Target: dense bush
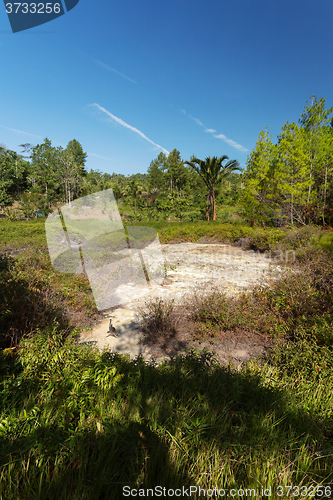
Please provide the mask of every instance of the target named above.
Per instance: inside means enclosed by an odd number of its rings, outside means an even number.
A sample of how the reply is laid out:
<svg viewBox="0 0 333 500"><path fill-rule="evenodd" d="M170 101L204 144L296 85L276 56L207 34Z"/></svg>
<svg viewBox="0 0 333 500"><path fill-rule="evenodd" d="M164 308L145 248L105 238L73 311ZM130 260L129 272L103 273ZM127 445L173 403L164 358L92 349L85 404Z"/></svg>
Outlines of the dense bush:
<svg viewBox="0 0 333 500"><path fill-rule="evenodd" d="M7 254L0 254L0 348L16 346L24 336L33 332L37 329L44 329L55 323L60 325L67 330L70 323L71 309L74 305L77 310L84 309L86 313L92 315L96 310L88 280L84 275L77 275L56 273L52 267L48 254L39 250L35 252L27 250L15 258Z"/></svg>
<svg viewBox="0 0 333 500"><path fill-rule="evenodd" d="M10 347L18 344L21 338L26 334L34 330L38 327L45 328L54 321L65 323L64 309L65 303L64 299L51 288L49 281L44 269L40 267L40 262L36 254L31 254L30 258L17 261L5 254L0 254L0 347Z"/></svg>
<svg viewBox="0 0 333 500"><path fill-rule="evenodd" d="M297 259L286 276L271 283L270 287L256 288L253 292L242 294L238 298L228 296L220 292L214 292L211 296L204 299L196 306L192 317L197 325L197 335L202 336L214 336L223 331L240 329L257 332L265 335L284 336L292 339L299 328L320 345L325 345L333 347L333 260L327 252L308 246L307 250L297 254ZM291 237L288 242L288 247L296 248L295 238ZM302 240L297 238L298 246Z"/></svg>

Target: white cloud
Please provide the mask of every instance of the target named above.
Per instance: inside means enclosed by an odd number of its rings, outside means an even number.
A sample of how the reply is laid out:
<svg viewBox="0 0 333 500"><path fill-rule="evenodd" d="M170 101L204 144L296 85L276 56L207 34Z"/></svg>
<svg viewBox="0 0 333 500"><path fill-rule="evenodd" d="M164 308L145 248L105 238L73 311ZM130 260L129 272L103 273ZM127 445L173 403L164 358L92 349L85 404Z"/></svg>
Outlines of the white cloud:
<svg viewBox="0 0 333 500"><path fill-rule="evenodd" d="M216 130L209 128L205 127L205 125L198 119L192 116L185 111L185 110L181 109L180 111L185 114L196 123L200 126L204 127L205 128L204 132L212 133L215 138L221 139L231 146L238 150L243 152L247 152L249 150L248 149L240 145L234 141L228 138L223 134L221 134L215 135Z"/></svg>
<svg viewBox="0 0 333 500"><path fill-rule="evenodd" d="M193 121L199 125L204 127L203 123L198 119L194 117L190 117L194 120Z"/></svg>
<svg viewBox="0 0 333 500"><path fill-rule="evenodd" d="M15 129L0 125L1 127L14 132L20 134L28 135L39 138L43 139L43 137L23 131Z"/></svg>
<svg viewBox="0 0 333 500"><path fill-rule="evenodd" d="M248 149L240 145L234 141L228 138L223 134L219 134L217 135L213 134L215 138L221 139L228 144L238 150L243 152L247 152L248 150Z"/></svg>
<svg viewBox="0 0 333 500"><path fill-rule="evenodd" d="M115 73L125 79L126 79L131 82L136 84L137 82L132 79L121 73L115 69L109 66L101 61L94 59L92 59L93 62L102 67L102 68Z"/></svg>
<svg viewBox="0 0 333 500"><path fill-rule="evenodd" d="M136 133L149 142L163 151L168 155L169 153L168 151L159 145L155 143L142 133L141 131L134 127L128 124L121 119L117 117L98 104L96 103L92 104L92 106L94 106L111 118L111 119L115 121L121 125L131 130Z"/></svg>
<svg viewBox="0 0 333 500"><path fill-rule="evenodd" d="M185 110L181 109L180 111L184 114L186 115L198 125L204 127L203 123L198 119L187 113Z"/></svg>

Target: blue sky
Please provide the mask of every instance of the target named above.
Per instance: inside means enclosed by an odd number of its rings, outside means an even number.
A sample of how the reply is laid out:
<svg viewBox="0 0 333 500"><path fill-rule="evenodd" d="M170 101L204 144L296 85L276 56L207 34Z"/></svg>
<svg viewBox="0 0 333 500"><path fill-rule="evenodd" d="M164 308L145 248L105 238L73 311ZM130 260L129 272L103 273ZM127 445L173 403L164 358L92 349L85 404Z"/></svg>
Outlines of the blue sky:
<svg viewBox="0 0 333 500"><path fill-rule="evenodd" d="M311 95L325 98L327 107L333 106L333 0L143 0L139 2L131 0L80 0L79 4L65 15L39 27L12 34L4 6L0 5L0 85L1 91L0 142L10 149L20 152L19 144L29 142L36 145L48 136L54 146L66 146L71 139L77 139L88 154L86 168L125 174L146 173L150 163L161 151L169 152L176 147L185 161L193 154L200 158L226 155L231 159L237 159L244 168L247 156L254 147L260 131L267 126L275 141L283 123L297 121Z"/></svg>

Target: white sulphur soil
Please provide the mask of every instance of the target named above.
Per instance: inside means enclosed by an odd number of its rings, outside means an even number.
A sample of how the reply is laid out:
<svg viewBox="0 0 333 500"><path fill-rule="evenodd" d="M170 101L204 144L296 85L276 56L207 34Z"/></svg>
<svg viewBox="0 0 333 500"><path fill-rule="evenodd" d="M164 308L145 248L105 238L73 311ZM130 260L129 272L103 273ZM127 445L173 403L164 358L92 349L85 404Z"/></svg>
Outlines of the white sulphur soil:
<svg viewBox="0 0 333 500"><path fill-rule="evenodd" d="M135 357L141 353L144 357L148 349L141 343L142 335L138 328L140 321L139 311L148 300L159 298L166 300L174 299L174 304L179 305L192 294L204 295L215 289L222 291L229 295L236 295L244 291L252 289L254 286L267 284L282 274L282 268L267 255L222 244L182 243L180 244L165 244L161 246L166 265L167 275L163 282L159 285L148 287L145 294L133 301L122 304L110 311L104 311L105 319L91 330L85 331L80 334L78 340L79 344L88 344L101 350L106 348ZM110 318L116 331L117 337L108 334ZM245 350L241 357L245 359L247 354Z"/></svg>

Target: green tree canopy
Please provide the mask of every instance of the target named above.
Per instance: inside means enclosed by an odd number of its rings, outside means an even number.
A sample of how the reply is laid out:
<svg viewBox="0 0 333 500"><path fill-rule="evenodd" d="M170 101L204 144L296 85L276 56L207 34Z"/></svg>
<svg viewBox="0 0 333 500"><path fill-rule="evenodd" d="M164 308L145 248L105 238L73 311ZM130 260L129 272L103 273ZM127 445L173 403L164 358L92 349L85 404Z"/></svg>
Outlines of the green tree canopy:
<svg viewBox="0 0 333 500"><path fill-rule="evenodd" d="M333 210L333 130L330 124L330 118L333 108L325 109L325 100L311 96L311 103L307 103L299 121L299 125L287 122L278 137L277 144L273 144L267 132L260 132L256 145L246 161L247 169L243 176L244 188L242 196L242 202L249 217L253 222L258 219L279 225L290 223L306 224L310 222L317 222L321 219L324 223L328 215L332 221Z"/></svg>
<svg viewBox="0 0 333 500"><path fill-rule="evenodd" d="M15 195L21 192L26 186L26 180L29 164L19 155L16 152L0 147L0 189L3 202L1 206L10 205L12 201L11 195Z"/></svg>
<svg viewBox="0 0 333 500"><path fill-rule="evenodd" d="M143 191L143 188L140 184L139 186L135 180L136 179L131 179L123 190L122 193L124 196L128 196L132 198L134 202L135 210L135 216L136 218L137 206L137 201Z"/></svg>
<svg viewBox="0 0 333 500"><path fill-rule="evenodd" d="M165 181L164 176L164 170L167 169L167 158L165 154L161 152L155 160L152 160L148 169L148 181L149 185L160 190L164 188Z"/></svg>
<svg viewBox="0 0 333 500"><path fill-rule="evenodd" d="M263 222L267 222L278 217L277 210L279 206L275 175L277 158L278 154L277 150L277 146L273 144L267 127L266 130L260 132L256 145L249 155L246 164L247 168L243 175L243 180L245 187L242 193L242 203L252 224L259 219Z"/></svg>
<svg viewBox="0 0 333 500"><path fill-rule="evenodd" d="M165 172L166 178L170 184L170 192L172 196L173 190L177 191L181 197L181 190L185 188L186 184L188 181L188 171L183 162L180 156L180 152L176 149L175 149L169 153L165 167Z"/></svg>
<svg viewBox="0 0 333 500"><path fill-rule="evenodd" d="M73 157L73 160L79 169L81 174L84 175L86 174L85 167L86 160L87 156L87 153L83 151L82 145L75 139L72 140L68 142L67 147L66 146L67 151L71 153Z"/></svg>
<svg viewBox="0 0 333 500"><path fill-rule="evenodd" d="M209 209L211 204L213 215L213 220L216 220L215 188L219 186L225 177L236 170L241 171L238 160L230 160L223 166L223 161L230 159L225 155L219 158L215 157L207 157L204 161L192 156L191 161L185 161L191 168L197 172L204 182L208 190L207 205L207 212L206 214L207 220L210 220Z"/></svg>
<svg viewBox="0 0 333 500"><path fill-rule="evenodd" d="M58 153L57 148L51 146L51 141L46 137L43 144L39 144L34 147L32 151L29 178L33 188L37 184L42 191L48 196L48 189L52 187L52 190L55 186L57 174L56 175L57 169Z"/></svg>

